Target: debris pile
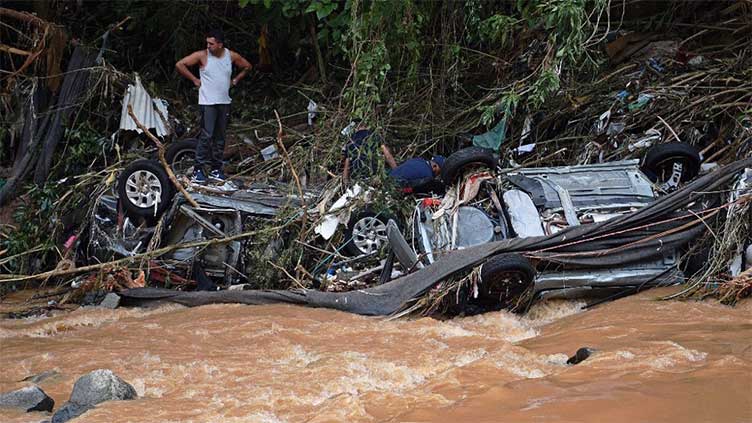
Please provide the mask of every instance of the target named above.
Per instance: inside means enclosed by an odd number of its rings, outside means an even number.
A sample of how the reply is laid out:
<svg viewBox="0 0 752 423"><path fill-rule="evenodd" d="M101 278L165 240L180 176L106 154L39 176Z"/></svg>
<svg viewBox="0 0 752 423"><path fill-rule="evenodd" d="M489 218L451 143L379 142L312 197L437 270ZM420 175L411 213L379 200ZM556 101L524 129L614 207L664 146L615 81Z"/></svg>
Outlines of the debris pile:
<svg viewBox="0 0 752 423"><path fill-rule="evenodd" d="M507 50L492 83L499 88L437 114L421 113L418 126L404 124L415 115L402 112L424 99L395 96L366 119L402 157L444 153L448 158L430 187L403 187L389 176L379 155L373 174L350 185L341 177L342 145L347 145L353 117L342 105L343 97L318 92L297 112L255 126L240 121L233 127L244 139L230 157L231 181L213 186L190 183L196 145L195 132L180 130L175 107L150 95L140 75L124 75L105 63L107 31L98 50L75 46L62 80L49 73L48 88L58 91L55 104L39 104L40 84L6 84L19 105L20 145L8 178L0 186L0 205L13 199L33 173L36 185L24 197L49 222L30 239L11 239L9 225L0 226L2 286L36 280L67 286L53 294L58 302L101 301L106 293L148 287L211 292L242 284L249 288L279 290L269 298L320 305L342 298L370 314L401 311L466 312L484 298L484 307L523 309L545 290L523 289L540 282L548 290L568 283L567 295L581 295L595 284L577 265L601 269L606 258L614 265L641 263L638 270L611 269L608 299L644 288L690 279L682 295L714 295L729 303L749 294L750 182L744 163L752 154L752 53L749 14L734 14L743 5L718 10L724 24L650 33L596 25L586 48L601 60L598 74L579 75L572 63L556 58L556 47L534 28L518 37L526 42ZM84 104L108 116L98 116L113 133L90 140L90 151L68 159L53 160L61 140L84 136L64 127ZM0 7L0 13L36 27L37 50L26 52L30 63L45 52L50 73L62 63L46 45L62 38L55 26L29 14L14 14ZM353 291L384 293L391 281L402 289L383 304L364 306ZM536 95L544 73L556 71L556 96ZM51 181L77 162L90 163L85 172ZM585 245L573 247L556 237L577 235ZM609 256L616 247L628 250L629 260ZM721 196L688 190L690 186L716 189ZM639 249L656 242L661 244L650 257ZM488 125L478 125L478 108L492 104L481 118ZM489 259L491 252L525 257ZM307 118L302 128L293 126L297 115ZM633 219L646 227L617 226ZM440 279L423 279L415 274L440 274ZM639 217L655 209L654 222ZM482 251L458 259L461 251ZM12 75L22 79L25 64ZM583 234L607 238L597 243ZM403 288L407 279L420 285ZM627 238L620 230L638 231ZM518 285L504 285L511 277Z"/></svg>

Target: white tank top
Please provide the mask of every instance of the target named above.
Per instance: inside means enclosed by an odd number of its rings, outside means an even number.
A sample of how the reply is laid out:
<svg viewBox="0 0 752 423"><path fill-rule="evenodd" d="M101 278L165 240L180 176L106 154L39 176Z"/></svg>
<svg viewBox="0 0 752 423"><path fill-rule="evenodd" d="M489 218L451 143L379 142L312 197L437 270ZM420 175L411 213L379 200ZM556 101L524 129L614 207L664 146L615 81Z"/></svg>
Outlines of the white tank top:
<svg viewBox="0 0 752 423"><path fill-rule="evenodd" d="M229 95L229 90L231 82L232 68L231 54L229 50L225 48L222 57L216 57L207 50L207 61L205 67L200 69L200 77L201 85L199 89L199 105L231 104L231 99Z"/></svg>

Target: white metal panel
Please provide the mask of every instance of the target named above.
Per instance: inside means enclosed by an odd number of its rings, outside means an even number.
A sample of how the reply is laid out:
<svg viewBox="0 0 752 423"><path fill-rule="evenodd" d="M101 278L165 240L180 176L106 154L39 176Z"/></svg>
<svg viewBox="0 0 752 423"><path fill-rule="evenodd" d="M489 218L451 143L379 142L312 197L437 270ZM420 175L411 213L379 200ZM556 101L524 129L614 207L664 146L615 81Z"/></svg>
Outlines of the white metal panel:
<svg viewBox="0 0 752 423"><path fill-rule="evenodd" d="M145 127L155 130L157 136L161 137L167 135L167 131L164 122L155 109L155 104L162 112L166 120L168 117L163 101L159 99L153 100L141 83L140 79L137 74L135 84L129 85L123 99L123 104L119 128L123 130L133 130L140 133L142 132L136 125L134 121L128 113L128 105L131 105L134 113L138 119Z"/></svg>

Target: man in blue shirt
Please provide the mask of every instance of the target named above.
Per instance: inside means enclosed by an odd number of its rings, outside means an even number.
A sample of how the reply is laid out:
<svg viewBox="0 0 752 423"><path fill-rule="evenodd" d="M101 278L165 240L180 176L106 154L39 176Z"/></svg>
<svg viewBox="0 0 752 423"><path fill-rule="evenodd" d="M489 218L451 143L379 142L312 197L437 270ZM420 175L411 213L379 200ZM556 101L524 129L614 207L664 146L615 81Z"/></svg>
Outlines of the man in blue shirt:
<svg viewBox="0 0 752 423"><path fill-rule="evenodd" d="M428 160L421 158L412 158L395 167L389 171L390 176L396 180L400 186L415 187L429 182L433 180L435 176L438 176L444 163L445 157L437 155Z"/></svg>
<svg viewBox="0 0 752 423"><path fill-rule="evenodd" d="M345 184L349 183L351 178L360 179L367 179L377 172L379 156L383 154L386 163L390 169L388 173L402 187L416 187L432 181L439 174L444 163L444 156L435 156L430 160L419 158L412 158L398 165L388 147L383 143L382 139L365 125L362 121L358 121L356 126L347 143L342 149L345 157L343 173L343 180Z"/></svg>

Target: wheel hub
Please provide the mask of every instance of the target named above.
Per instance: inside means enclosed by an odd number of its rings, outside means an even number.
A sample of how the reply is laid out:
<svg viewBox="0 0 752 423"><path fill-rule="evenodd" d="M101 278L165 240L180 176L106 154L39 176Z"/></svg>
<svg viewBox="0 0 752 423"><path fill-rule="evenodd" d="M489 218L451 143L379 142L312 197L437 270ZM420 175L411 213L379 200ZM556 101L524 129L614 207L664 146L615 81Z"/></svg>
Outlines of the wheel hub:
<svg viewBox="0 0 752 423"><path fill-rule="evenodd" d="M668 191L672 191L678 187L682 177L683 173L683 164L679 161L675 161L677 162L673 162L671 169L671 174L667 180L661 185L661 189Z"/></svg>
<svg viewBox="0 0 752 423"><path fill-rule="evenodd" d="M157 176L153 173L147 170L139 170L134 172L127 178L125 188L127 197L130 202L140 208L150 208L158 204L161 198L162 189L162 185Z"/></svg>
<svg viewBox="0 0 752 423"><path fill-rule="evenodd" d="M353 243L362 253L367 254L378 251L387 240L386 231L386 224L374 217L366 217L359 220L354 224L352 233Z"/></svg>

